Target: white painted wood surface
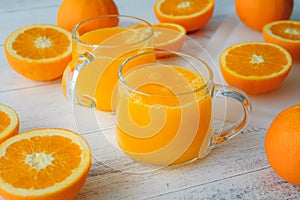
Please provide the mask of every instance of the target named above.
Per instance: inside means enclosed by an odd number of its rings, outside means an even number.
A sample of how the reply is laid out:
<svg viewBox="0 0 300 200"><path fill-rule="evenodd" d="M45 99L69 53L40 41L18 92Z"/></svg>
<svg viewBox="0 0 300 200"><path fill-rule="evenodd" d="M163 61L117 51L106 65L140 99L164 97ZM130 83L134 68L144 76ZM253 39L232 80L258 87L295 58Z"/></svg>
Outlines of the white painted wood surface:
<svg viewBox="0 0 300 200"><path fill-rule="evenodd" d="M299 85L300 63L294 63L292 72L281 86L274 91L264 95L250 96L253 103L253 118L248 128L231 140L217 146L208 157L203 160L182 166L173 166L155 170L146 171L141 166L137 166L126 159L113 148L106 149L105 137L111 138L113 133L106 131L104 135L98 131L99 127L93 113L83 108L73 107L64 97L61 90L60 80L49 82L38 82L29 80L16 73L9 67L4 54L3 45L5 39L10 32L22 26L35 23L56 23L56 15L60 0L0 0L0 17L1 21L0 34L0 44L1 48L0 61L0 102L10 105L18 112L21 122L20 132L41 127L59 127L71 129L79 132L86 137L92 146L94 159L89 177L77 198L86 200L95 199L300 199L300 187L288 183L276 175L268 163L264 151L264 137L269 124L278 112L287 107L300 103L300 90ZM233 0L216 0L214 16L204 29L188 35L208 49L216 63L219 54L227 45L237 42L254 40L258 41L262 40L261 34L246 27L240 22L235 13ZM120 13L140 17L145 19L152 23L158 22L153 13L153 6L154 0L143 1L139 0L116 0ZM292 18L300 21L300 0L295 0L295 8Z"/></svg>

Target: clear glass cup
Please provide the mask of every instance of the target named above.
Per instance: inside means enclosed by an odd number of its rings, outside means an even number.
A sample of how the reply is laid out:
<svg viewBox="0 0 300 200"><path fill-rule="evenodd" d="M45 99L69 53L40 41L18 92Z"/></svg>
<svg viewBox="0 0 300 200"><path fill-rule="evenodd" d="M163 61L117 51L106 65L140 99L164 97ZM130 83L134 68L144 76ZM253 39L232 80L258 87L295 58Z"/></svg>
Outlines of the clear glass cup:
<svg viewBox="0 0 300 200"><path fill-rule="evenodd" d="M66 97L76 104L88 107L92 107L102 111L113 111L112 98L114 89L118 80L117 72L120 65L124 60L131 56L142 52L147 51L153 47L153 31L150 24L144 20L132 16L114 15L108 15L104 16L99 16L85 20L76 25L72 33L72 48L73 46L72 55L73 59L68 65L64 73L62 80L62 88Z"/></svg>
<svg viewBox="0 0 300 200"><path fill-rule="evenodd" d="M213 73L210 67L202 60L187 53L158 50L151 52L146 52L135 55L131 57L122 63L118 73L119 79L116 109L116 131L117 143L121 150L129 157L140 162L158 165L169 165L189 162L207 156L214 146L233 137L247 125L251 115L251 104L246 94L239 89L223 85L215 84L213 80ZM234 122L227 124L226 119L216 121L213 116L215 111L213 101L217 98L228 98L238 102L242 110L240 118ZM143 56L150 55L159 55L155 61L151 60L133 69L130 66ZM216 122L225 124L221 130L215 126Z"/></svg>

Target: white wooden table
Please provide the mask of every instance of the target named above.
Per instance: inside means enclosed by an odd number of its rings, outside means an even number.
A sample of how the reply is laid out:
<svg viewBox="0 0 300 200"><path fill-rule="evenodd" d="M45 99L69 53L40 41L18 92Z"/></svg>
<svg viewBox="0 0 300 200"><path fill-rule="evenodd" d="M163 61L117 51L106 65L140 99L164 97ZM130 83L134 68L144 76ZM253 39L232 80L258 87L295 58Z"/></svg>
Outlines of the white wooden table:
<svg viewBox="0 0 300 200"><path fill-rule="evenodd" d="M3 48L4 40L10 32L22 26L35 23L56 23L56 15L60 0L0 0L0 17L1 21L0 36L1 53L0 58L0 102L10 105L18 112L21 122L20 132L35 128L44 127L61 127L77 131L86 137L93 147L94 159L89 178L76 199L214 199L300 199L300 187L288 183L276 175L267 161L264 150L264 137L271 120L284 108L300 103L300 89L299 85L300 63L294 63L292 71L282 85L277 89L267 94L254 96L249 96L253 104L253 117L247 129L231 140L216 147L208 157L201 161L182 166L174 166L156 170L144 171L139 167L125 168L128 163L124 162L116 155L107 153L104 147L98 139L104 136L97 129L97 121L91 121L80 113L92 116L89 112L82 108L74 107L68 102L62 94L60 80L49 82L35 82L22 77L11 69L6 60ZM225 47L236 42L249 41L263 41L261 33L250 30L240 22L235 13L233 0L216 0L214 16L204 29L188 35L207 48L216 64L218 71L218 64L217 60L220 53ZM120 13L139 17L147 20L152 23L158 22L153 13L153 4L155 0L116 0ZM300 0L295 0L295 7L292 18L300 21ZM117 163L123 165L118 168Z"/></svg>

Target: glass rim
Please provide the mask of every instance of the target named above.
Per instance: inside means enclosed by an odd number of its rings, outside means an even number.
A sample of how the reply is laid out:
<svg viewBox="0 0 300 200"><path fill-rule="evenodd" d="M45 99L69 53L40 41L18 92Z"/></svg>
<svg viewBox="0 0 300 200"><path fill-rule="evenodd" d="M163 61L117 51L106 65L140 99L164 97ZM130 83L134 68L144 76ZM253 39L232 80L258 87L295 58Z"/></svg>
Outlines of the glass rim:
<svg viewBox="0 0 300 200"><path fill-rule="evenodd" d="M118 70L118 74L119 82L120 82L132 91L141 95L146 96L157 96L166 97L179 96L190 95L201 91L211 87L213 84L213 73L211 69L207 63L201 59L198 58L190 54L183 52L179 52L167 50L157 49L152 50L154 51L140 53L130 57L123 61L120 66ZM174 54L178 56L182 55L188 57L189 57L203 64L208 73L208 78L209 79L205 80L205 83L195 89L192 90L188 92L184 92L175 94L162 94L145 92L138 89L137 89L129 84L128 84L124 78L127 75L122 75L123 70L126 64L132 60L140 56L148 54L155 54L158 52L163 52L169 54ZM200 73L196 71L197 74L201 74Z"/></svg>
<svg viewBox="0 0 300 200"><path fill-rule="evenodd" d="M89 47L94 47L92 48L96 49L99 47L101 47L101 45L97 44L92 44L81 41L77 35L77 31L80 26L85 23L89 21L91 21L97 19L113 17L116 18L122 18L126 19L126 18L142 22L143 24L147 25L147 27L151 28L151 32L149 35L149 36L142 40L129 45L135 45L143 42L147 40L152 37L154 33L153 32L151 23L143 19L136 17L128 15L101 15L93 17L84 20L80 22L75 25L72 31L72 38L74 39L79 43ZM112 48L119 47L117 46L113 46L105 45L102 47L110 48L108 47Z"/></svg>

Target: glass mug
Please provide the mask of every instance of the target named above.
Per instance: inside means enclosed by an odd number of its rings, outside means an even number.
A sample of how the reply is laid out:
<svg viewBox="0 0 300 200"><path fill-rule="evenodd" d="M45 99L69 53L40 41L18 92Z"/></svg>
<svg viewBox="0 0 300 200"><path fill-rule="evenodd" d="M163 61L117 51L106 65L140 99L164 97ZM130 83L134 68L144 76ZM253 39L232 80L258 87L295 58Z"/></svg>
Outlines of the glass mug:
<svg viewBox="0 0 300 200"><path fill-rule="evenodd" d="M147 51L153 47L153 32L150 24L143 20L135 17L119 15L107 15L94 17L83 21L77 24L72 31L72 60L65 70L62 80L62 88L66 97L74 102L73 103L88 107L94 107L98 110L107 111L113 111L111 101L114 88L118 80L117 72L120 65L127 58L135 54Z"/></svg>
<svg viewBox="0 0 300 200"><path fill-rule="evenodd" d="M247 123L251 115L251 105L248 97L239 89L223 85L218 85L213 82L213 73L209 66L202 60L185 53L159 50L151 52L147 52L135 55L123 62L119 70L118 98L116 108L116 131L117 143L120 148L126 155L135 160L146 163L158 165L167 165L183 163L205 157L212 149L215 145L231 138L237 134ZM228 126L219 132L214 128L213 117L213 100L218 97L229 98L240 103L243 113L240 119ZM161 55L154 61L150 61L134 68L130 70L126 69L137 59L146 54Z"/></svg>

